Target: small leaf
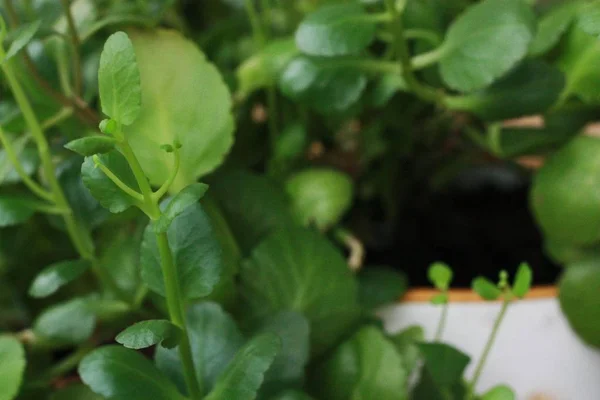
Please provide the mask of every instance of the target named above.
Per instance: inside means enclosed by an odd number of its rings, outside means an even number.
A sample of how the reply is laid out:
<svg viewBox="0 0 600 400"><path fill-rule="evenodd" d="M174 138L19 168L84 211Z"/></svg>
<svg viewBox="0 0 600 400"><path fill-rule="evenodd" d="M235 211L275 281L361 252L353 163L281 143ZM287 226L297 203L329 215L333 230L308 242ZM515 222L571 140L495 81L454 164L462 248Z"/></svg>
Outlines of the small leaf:
<svg viewBox="0 0 600 400"><path fill-rule="evenodd" d="M130 349L141 349L153 346L159 344L166 348L173 348L179 343L182 333L181 329L167 320L149 320L142 321L130 326L116 336L115 341Z"/></svg>
<svg viewBox="0 0 600 400"><path fill-rule="evenodd" d="M94 155L107 153L115 148L117 141L110 137L96 135L98 136L93 136L77 139L70 142L65 145L66 148L75 152L85 157Z"/></svg>
<svg viewBox="0 0 600 400"><path fill-rule="evenodd" d="M27 198L2 195L4 196L0 196L0 227L4 227L16 225L26 221L35 213L36 209L34 202Z"/></svg>
<svg viewBox="0 0 600 400"><path fill-rule="evenodd" d="M281 341L276 335L267 333L255 337L239 350L235 357L230 364L217 381L213 389L205 398L205 400L253 400L264 379L264 375L274 360L281 345Z"/></svg>
<svg viewBox="0 0 600 400"><path fill-rule="evenodd" d="M100 60L100 65L98 73L100 98L103 113L110 117L118 123L124 125L130 125L138 118L141 108L141 90L140 73L138 69L134 48L128 36L123 32L117 32L109 37L105 44Z"/></svg>
<svg viewBox="0 0 600 400"><path fill-rule="evenodd" d="M444 292L445 293L439 293L433 296L430 301L432 303L430 304L436 305L447 304L449 300L449 298L448 293Z"/></svg>
<svg viewBox="0 0 600 400"><path fill-rule="evenodd" d="M491 281L484 277L478 277L473 280L472 285L472 289L481 297L486 300L496 300L502 295L502 291Z"/></svg>
<svg viewBox="0 0 600 400"><path fill-rule="evenodd" d="M78 344L83 342L91 336L95 327L96 321L96 317L91 307L89 298L75 298L66 302L57 304L43 311L34 322L34 331L36 334L59 344Z"/></svg>
<svg viewBox="0 0 600 400"><path fill-rule="evenodd" d="M418 365L421 355L418 347L418 343L423 342L425 337L424 330L421 326L410 326L402 331L392 335L389 338L395 346L402 359L402 364L406 372L410 375Z"/></svg>
<svg viewBox="0 0 600 400"><path fill-rule="evenodd" d="M90 264L87 260L70 260L61 262L55 263L47 267L38 274L29 289L29 295L36 298L46 297L56 292L58 289L74 280L80 276L89 268Z"/></svg>
<svg viewBox="0 0 600 400"><path fill-rule="evenodd" d="M103 133L109 135L107 134L113 135L117 133L118 127L118 123L113 119L105 119L100 122L99 127L100 131Z"/></svg>
<svg viewBox="0 0 600 400"><path fill-rule="evenodd" d="M318 56L333 56L357 54L363 50L373 41L376 31L376 23L360 4L356 3L325 5L306 17L299 26L295 36L298 48L306 54Z"/></svg>
<svg viewBox="0 0 600 400"><path fill-rule="evenodd" d="M180 394L172 382L168 379L147 359L135 351L118 346L106 346L95 350L84 358L79 365L79 373L83 382L95 392L109 399L120 400L185 400L186 398Z"/></svg>
<svg viewBox="0 0 600 400"><path fill-rule="evenodd" d="M359 287L359 295L361 304L369 310L374 310L384 305L398 301L408 287L408 281L406 275L399 271L385 267L377 267L367 266L360 271L358 275Z"/></svg>
<svg viewBox="0 0 600 400"><path fill-rule="evenodd" d="M14 33L14 39L7 51L5 57L1 62L3 63L10 59L14 56L28 44L33 38L39 29L41 25L42 20L37 20L28 24L21 26L18 31Z"/></svg>
<svg viewBox="0 0 600 400"><path fill-rule="evenodd" d="M198 202L204 195L208 189L208 185L201 183L196 183L188 186L178 193L168 204L160 218L155 224L154 227L155 231L161 233L166 232L171 222L187 208L193 204Z"/></svg>
<svg viewBox="0 0 600 400"><path fill-rule="evenodd" d="M440 262L436 262L429 267L428 272L428 279L438 290L447 291L449 288L453 278L453 273L451 269L447 264Z"/></svg>
<svg viewBox="0 0 600 400"><path fill-rule="evenodd" d="M523 298L529 291L531 287L532 279L532 271L530 266L526 263L522 263L519 267L515 276L514 282L512 288L512 292L516 297Z"/></svg>
<svg viewBox="0 0 600 400"><path fill-rule="evenodd" d="M430 374L437 386L449 386L461 381L464 372L470 361L470 357L455 348L445 344L439 343L422 343L418 345L424 360L424 367Z"/></svg>
<svg viewBox="0 0 600 400"><path fill-rule="evenodd" d="M25 370L26 362L24 349L21 343L15 338L11 336L0 336L0 400L11 400L16 397L19 391Z"/></svg>
<svg viewBox="0 0 600 400"><path fill-rule="evenodd" d="M539 56L551 50L559 41L562 36L567 30L585 3L577 0L570 0L570 1L557 4L542 16L538 23L538 27L535 36L530 45L529 52L529 56Z"/></svg>
<svg viewBox="0 0 600 400"><path fill-rule="evenodd" d="M494 387L481 396L481 400L516 400L516 396L511 388L507 386L503 385L498 386Z"/></svg>
<svg viewBox="0 0 600 400"><path fill-rule="evenodd" d="M583 7L580 12L578 16L578 27L588 34L596 36L600 35L600 2L590 2Z"/></svg>

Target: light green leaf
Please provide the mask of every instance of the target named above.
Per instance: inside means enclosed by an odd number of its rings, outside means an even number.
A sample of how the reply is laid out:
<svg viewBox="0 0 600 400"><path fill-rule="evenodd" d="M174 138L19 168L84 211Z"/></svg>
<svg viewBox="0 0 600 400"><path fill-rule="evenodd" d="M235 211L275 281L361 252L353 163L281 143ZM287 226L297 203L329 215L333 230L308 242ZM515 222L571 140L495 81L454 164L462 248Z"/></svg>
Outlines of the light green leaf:
<svg viewBox="0 0 600 400"><path fill-rule="evenodd" d="M313 225L321 230L325 230L338 223L351 206L353 194L353 183L349 176L336 170L317 168L312 168L301 171L289 178L286 183L286 189L292 201L292 206L294 213L301 223L306 226Z"/></svg>
<svg viewBox="0 0 600 400"><path fill-rule="evenodd" d="M365 74L343 60L314 59L304 56L299 56L292 60L283 71L279 81L279 86L283 94L293 100L307 105L324 114L341 113L357 103L367 84L367 79Z"/></svg>
<svg viewBox="0 0 600 400"><path fill-rule="evenodd" d="M580 29L587 33L591 35L598 36L600 35L600 2L591 2L586 4L581 9L578 18L577 24Z"/></svg>
<svg viewBox="0 0 600 400"><path fill-rule="evenodd" d="M92 156L95 154L102 154L107 153L115 148L117 141L113 138L106 136L95 135L95 136L85 137L71 141L65 145L66 148L79 154L85 157L88 156Z"/></svg>
<svg viewBox="0 0 600 400"><path fill-rule="evenodd" d="M481 396L481 400L516 400L516 396L511 388L507 386L503 385L499 385L494 387Z"/></svg>
<svg viewBox="0 0 600 400"><path fill-rule="evenodd" d="M364 327L349 340L340 345L331 356L314 370L312 386L324 398L331 400L368 400L372 399L385 400L403 400L407 399L408 374L403 367L402 359L391 342L384 335L381 331L374 327Z"/></svg>
<svg viewBox="0 0 600 400"><path fill-rule="evenodd" d="M129 38L124 32L117 32L109 37L105 44L100 60L98 75L100 96L103 113L110 117L118 123L124 125L130 125L137 119L140 114L142 99L140 76L136 59L136 54ZM145 77L144 79L152 79L152 77Z"/></svg>
<svg viewBox="0 0 600 400"><path fill-rule="evenodd" d="M267 333L255 337L239 350L235 357L223 373L218 379L213 389L205 398L205 400L254 400L257 392L263 381L265 372L267 371L273 362L281 345L281 341L276 335Z"/></svg>
<svg viewBox="0 0 600 400"><path fill-rule="evenodd" d="M444 292L443 293L439 293L433 296L430 301L432 305L436 305L447 304L449 300L449 298L448 293Z"/></svg>
<svg viewBox="0 0 600 400"><path fill-rule="evenodd" d="M217 69L207 61L204 55L193 43L174 31L157 30L153 31L136 31L132 36L142 79L142 96L143 100L140 117L125 132L151 184L159 186L166 180L174 168L174 157L160 149L158 144L179 142L182 146L180 150L181 161L177 176L171 189L173 194L220 166L233 141L234 122L231 111L231 96Z"/></svg>
<svg viewBox="0 0 600 400"><path fill-rule="evenodd" d="M75 298L63 303L56 304L45 310L38 316L34 323L34 332L40 336L58 344L76 344L81 343L88 339L92 334L96 323L96 317L91 306L90 298Z"/></svg>
<svg viewBox="0 0 600 400"><path fill-rule="evenodd" d="M456 349L448 345L440 343L420 343L418 345L425 363L424 367L429 373L436 385L441 387L450 386L461 381L464 372L470 361L470 357Z"/></svg>
<svg viewBox="0 0 600 400"><path fill-rule="evenodd" d="M447 291L449 288L453 278L453 272L450 267L446 264L441 262L435 262L429 267L428 272L428 279L438 290Z"/></svg>
<svg viewBox="0 0 600 400"><path fill-rule="evenodd" d="M363 50L373 41L376 31L376 23L371 15L366 12L359 3L346 3L344 4L333 4L323 6L307 16L299 26L295 36L297 46L304 53L317 56L333 56L357 54Z"/></svg>
<svg viewBox="0 0 600 400"><path fill-rule="evenodd" d="M201 183L194 183L181 190L172 200L170 200L159 220L155 223L154 227L155 231L161 233L166 232L172 221L186 209L193 204L198 202L204 195L208 189L208 185Z"/></svg>
<svg viewBox="0 0 600 400"><path fill-rule="evenodd" d="M472 285L472 289L481 297L486 300L496 300L502 295L502 291L498 288L496 284L484 277L478 277L473 280Z"/></svg>
<svg viewBox="0 0 600 400"><path fill-rule="evenodd" d="M41 25L42 20L37 20L27 24L20 27L17 32L12 35L14 39L7 51L5 56L1 62L3 63L7 61L13 57L28 44L33 38L39 29Z"/></svg>
<svg viewBox="0 0 600 400"><path fill-rule="evenodd" d="M90 387L94 392L112 400L185 400L185 397L180 394L174 384L170 381L147 359L142 355L132 350L117 346L106 346L93 351L82 360L79 366L79 373L84 383Z"/></svg>
<svg viewBox="0 0 600 400"><path fill-rule="evenodd" d="M242 347L245 341L243 336L232 317L225 312L222 307L214 303L203 302L192 305L188 310L186 320L194 362L198 380L204 382L206 391L210 391L219 377L224 371L235 356L236 352ZM168 350L158 346L155 355L155 361L158 368L176 383L183 393L187 392L186 386L179 355L177 349Z"/></svg>
<svg viewBox="0 0 600 400"><path fill-rule="evenodd" d="M359 312L357 285L342 255L321 235L302 228L290 227L274 232L255 248L249 260L241 268L241 293L246 310L245 314L246 318L261 321L281 311L296 311L303 314L311 323L311 345L314 353L321 353L336 342L357 320Z"/></svg>
<svg viewBox="0 0 600 400"><path fill-rule="evenodd" d="M531 287L533 277L531 267L526 263L522 263L519 267L515 276L513 285L512 286L512 292L516 297L523 298L529 291Z"/></svg>
<svg viewBox="0 0 600 400"><path fill-rule="evenodd" d="M525 56L535 31L535 17L529 6L523 0L485 0L470 7L456 19L449 29L441 49L442 54L440 64L442 78L448 86L459 91L468 92L480 89L490 84L510 70L520 60Z"/></svg>
<svg viewBox="0 0 600 400"><path fill-rule="evenodd" d="M20 224L28 220L36 211L35 202L28 198L14 196L2 195L0 198L0 227L5 227Z"/></svg>
<svg viewBox="0 0 600 400"><path fill-rule="evenodd" d="M529 47L529 55L534 57L544 54L553 48L558 42L562 36L567 30L579 12L582 8L583 2L576 0L571 0L567 2L558 3L542 16L538 23L537 31L534 38Z"/></svg>
<svg viewBox="0 0 600 400"><path fill-rule="evenodd" d="M142 321L130 326L116 336L115 340L126 348L135 349L142 349L159 344L166 348L172 348L178 345L182 335L182 330L168 320L149 320Z"/></svg>
<svg viewBox="0 0 600 400"><path fill-rule="evenodd" d="M36 298L46 297L56 292L58 289L74 280L83 274L90 266L89 262L85 260L69 260L55 263L47 267L38 274L32 283L29 289L29 295Z"/></svg>
<svg viewBox="0 0 600 400"><path fill-rule="evenodd" d="M410 326L404 330L389 337L389 340L394 344L396 349L400 355L402 360L402 364L406 373L410 375L418 365L419 360L421 356L418 346L419 343L424 341L425 337L423 328L419 326Z"/></svg>
<svg viewBox="0 0 600 400"><path fill-rule="evenodd" d="M167 235L179 278L181 294L185 299L192 299L207 296L219 281L222 269L221 260L221 249L212 229L209 219L199 204L195 204L190 206L173 220L167 231ZM145 229L141 250L142 277L149 288L165 297L165 289L161 265L161 260L155 232L151 224Z"/></svg>
<svg viewBox="0 0 600 400"><path fill-rule="evenodd" d="M360 271L358 275L359 287L359 296L361 305L370 310L374 310L384 305L398 301L408 288L408 281L406 275L400 271L385 267L367 266Z"/></svg>
<svg viewBox="0 0 600 400"><path fill-rule="evenodd" d="M15 338L11 336L0 336L0 389L0 400L12 400L18 395L26 365L25 352L21 343Z"/></svg>

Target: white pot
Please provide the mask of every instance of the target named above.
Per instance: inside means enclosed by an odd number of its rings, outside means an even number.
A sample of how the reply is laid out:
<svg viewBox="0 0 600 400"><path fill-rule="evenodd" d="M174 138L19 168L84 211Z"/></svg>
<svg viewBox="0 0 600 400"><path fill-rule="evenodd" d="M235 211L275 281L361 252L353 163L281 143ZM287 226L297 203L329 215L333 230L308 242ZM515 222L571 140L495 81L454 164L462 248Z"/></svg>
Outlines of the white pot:
<svg viewBox="0 0 600 400"><path fill-rule="evenodd" d="M509 385L516 391L518 400L600 400L600 352L585 345L570 328L560 309L555 288L535 288L527 299L515 302L510 306L476 389L481 393L498 384L504 383ZM482 352L500 308L500 303L479 301L469 291L453 291L451 295L447 322L442 341L451 344L473 357L466 374L469 378L472 374L474 367ZM410 292L401 303L382 309L380 313L389 332L397 332L411 325L421 325L425 330L427 339L433 339L439 319L441 308L428 303L434 292L419 289Z"/></svg>

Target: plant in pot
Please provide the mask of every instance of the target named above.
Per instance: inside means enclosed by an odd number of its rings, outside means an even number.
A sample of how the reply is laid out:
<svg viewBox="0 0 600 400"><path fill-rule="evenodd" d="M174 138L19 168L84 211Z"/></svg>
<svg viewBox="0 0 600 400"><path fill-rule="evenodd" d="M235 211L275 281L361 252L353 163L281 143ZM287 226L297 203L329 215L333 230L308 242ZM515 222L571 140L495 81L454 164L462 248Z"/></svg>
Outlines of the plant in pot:
<svg viewBox="0 0 600 400"><path fill-rule="evenodd" d="M580 292L589 306L597 300L587 273L596 273L587 256L597 240L591 228L595 209L572 225L584 239L564 234L557 210L573 192L553 183L558 175L569 183L573 176L594 176L594 168L573 155L595 147L571 138L596 116L589 84L595 77L580 49L594 57L597 2L560 5L538 16L528 2L517 0L450 1L258 1L190 2L160 1L5 1L2 7L2 72L0 180L0 330L0 399L383 399L515 399L515 394L505 385L479 390L477 383L509 303L527 294L533 277L520 252L511 253L498 268L483 271L478 258L453 272L441 263L425 268L439 256L456 264L450 253L398 251L389 259L390 249L412 247L406 236L418 231L400 229L417 204L434 205L434 194L446 192L460 171L491 165L501 183L525 175L508 166L520 155L544 154L562 147L536 175L531 201L554 259L579 264L568 268L562 281L562 303L575 329L591 342L597 337L585 316L569 306ZM442 341L452 275L462 285L469 284L485 300L502 300L502 308L472 377L464 376L471 357ZM440 293L431 300L443 306L437 336L429 343L418 326L396 333L386 333L374 310L398 299L408 286L403 270L418 282L428 277ZM530 114L543 114L544 127L514 128L502 121ZM533 258L531 266L547 274L548 264ZM412 269L398 257L417 253ZM476 275L499 276L497 283ZM591 191L576 198L592 201ZM558 188L563 194L546 200Z"/></svg>

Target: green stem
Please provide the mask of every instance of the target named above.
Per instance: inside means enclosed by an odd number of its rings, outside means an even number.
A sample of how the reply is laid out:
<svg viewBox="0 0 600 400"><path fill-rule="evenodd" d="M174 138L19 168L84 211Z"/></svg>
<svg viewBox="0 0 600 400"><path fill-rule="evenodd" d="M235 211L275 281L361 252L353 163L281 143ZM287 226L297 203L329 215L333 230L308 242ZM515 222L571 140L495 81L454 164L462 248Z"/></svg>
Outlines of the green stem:
<svg viewBox="0 0 600 400"><path fill-rule="evenodd" d="M63 107L55 114L46 120L43 121L41 125L43 130L46 130L62 122L68 118L73 115L74 112L72 107Z"/></svg>
<svg viewBox="0 0 600 400"><path fill-rule="evenodd" d="M432 50L425 53L420 54L412 58L411 63L413 70L417 70L425 68L432 65L436 63L444 56L446 49L444 46L440 46Z"/></svg>
<svg viewBox="0 0 600 400"><path fill-rule="evenodd" d="M79 348L50 369L44 374L42 379L47 382L62 376L67 373L76 368L80 361L90 352L95 348L89 345L84 345Z"/></svg>
<svg viewBox="0 0 600 400"><path fill-rule="evenodd" d="M153 198L152 190L143 170L135 154L129 144L127 140L123 140L119 146L123 154L130 166L137 182L143 197L145 206L144 210L152 220L156 220L160 218L161 212Z"/></svg>
<svg viewBox="0 0 600 400"><path fill-rule="evenodd" d="M406 39L421 39L427 41L431 44L435 46L439 46L441 42L441 37L437 33L424 29L406 29L404 33Z"/></svg>
<svg viewBox="0 0 600 400"><path fill-rule="evenodd" d="M174 162L175 164L171 173L167 180L157 191L152 194L153 200L157 202L164 196L173 183L176 177L179 170L180 164L180 158L179 149L175 146L173 151L174 155Z"/></svg>
<svg viewBox="0 0 600 400"><path fill-rule="evenodd" d="M245 6L252 29L254 37L255 42L260 49L265 45L266 39L266 34L261 23L259 14L252 0L245 0Z"/></svg>
<svg viewBox="0 0 600 400"><path fill-rule="evenodd" d="M67 21L72 46L73 58L73 68L74 90L76 96L81 96L82 90L82 81L83 83L81 61L79 52L80 40L70 7L70 0L61 0Z"/></svg>
<svg viewBox="0 0 600 400"><path fill-rule="evenodd" d="M449 306L447 301L446 303L444 303L438 324L436 332L434 339L435 343L441 341L444 329L445 329L447 318L448 310Z"/></svg>
<svg viewBox="0 0 600 400"><path fill-rule="evenodd" d="M119 179L109 168L102 164L100 159L97 155L93 155L93 160L96 166L117 186L124 192L128 195L134 199L139 202L144 202L144 196L130 187Z"/></svg>

